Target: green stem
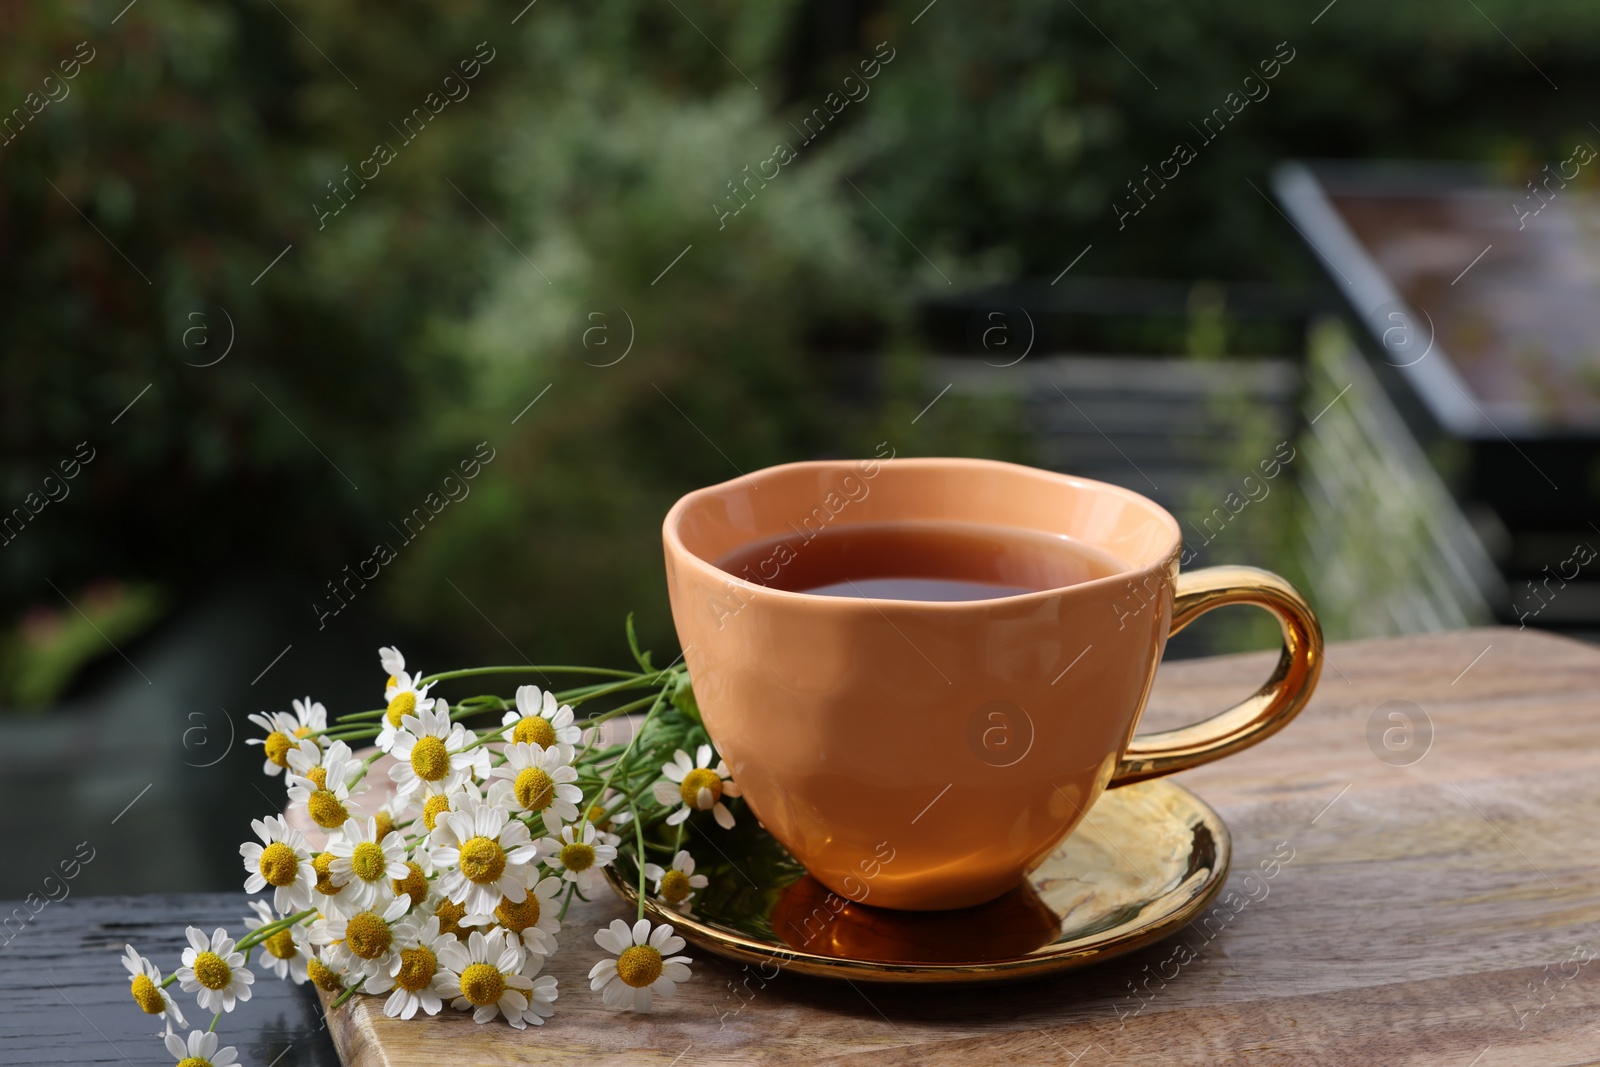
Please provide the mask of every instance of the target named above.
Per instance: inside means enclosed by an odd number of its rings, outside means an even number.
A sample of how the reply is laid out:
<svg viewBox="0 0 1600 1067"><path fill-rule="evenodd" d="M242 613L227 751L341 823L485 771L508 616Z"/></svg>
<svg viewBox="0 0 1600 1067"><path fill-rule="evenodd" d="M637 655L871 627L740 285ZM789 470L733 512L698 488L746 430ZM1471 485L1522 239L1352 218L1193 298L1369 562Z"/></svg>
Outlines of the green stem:
<svg viewBox="0 0 1600 1067"><path fill-rule="evenodd" d="M664 678L672 677L669 672L655 672L650 675L635 676L624 681L585 687L586 692L569 696L564 702L571 704L580 704L597 697L628 689L655 686L662 684Z"/></svg>
<svg viewBox="0 0 1600 1067"><path fill-rule="evenodd" d="M214 1016L208 1029L207 1032L214 1032L215 1027L220 1018L222 1013L218 1012Z"/></svg>
<svg viewBox="0 0 1600 1067"><path fill-rule="evenodd" d="M584 727L595 726L648 705L656 699L653 694L628 703L601 713L584 720L579 721L577 725Z"/></svg>
<svg viewBox="0 0 1600 1067"><path fill-rule="evenodd" d="M630 800L629 807L632 812L636 831L636 839L637 847L636 864L639 875L639 885L637 915L637 919L644 919L646 895L645 852L642 819L636 805Z"/></svg>
<svg viewBox="0 0 1600 1067"><path fill-rule="evenodd" d="M249 949L259 944L283 930L313 918L317 915L317 909L312 908L276 920L251 931L238 941L235 946L236 950Z"/></svg>
<svg viewBox="0 0 1600 1067"><path fill-rule="evenodd" d="M336 723L380 718L387 713L387 708L375 710L347 713L335 717Z"/></svg>
<svg viewBox="0 0 1600 1067"><path fill-rule="evenodd" d="M331 1003L329 1011L336 1009L341 1006L359 992L365 980L364 977L354 985L347 988Z"/></svg>
<svg viewBox="0 0 1600 1067"><path fill-rule="evenodd" d="M640 684L636 679L625 683L613 682L597 683L567 690L559 691L555 695L559 703L569 703L573 700L582 700L621 688L627 688L631 685Z"/></svg>
<svg viewBox="0 0 1600 1067"><path fill-rule="evenodd" d="M375 738L381 732L381 728L377 729L370 725L354 725L320 732L315 734L308 735L308 738L323 738L330 742L335 740L354 741Z"/></svg>
<svg viewBox="0 0 1600 1067"><path fill-rule="evenodd" d="M562 665L548 666L526 665L522 666L497 666L463 669L430 675L417 681L416 686L431 685L444 680L493 674L537 672L543 674L562 673L595 675L609 677L633 678L639 676L640 672L625 671L613 669Z"/></svg>
<svg viewBox="0 0 1600 1067"><path fill-rule="evenodd" d="M607 774L594 794L596 798L603 797L617 771L626 760L653 717L663 704L666 690L657 691L654 702L625 748L608 769Z"/></svg>
<svg viewBox="0 0 1600 1067"><path fill-rule="evenodd" d="M576 889L576 883L568 883L566 889L562 905L557 917L558 922L564 920L574 894Z"/></svg>

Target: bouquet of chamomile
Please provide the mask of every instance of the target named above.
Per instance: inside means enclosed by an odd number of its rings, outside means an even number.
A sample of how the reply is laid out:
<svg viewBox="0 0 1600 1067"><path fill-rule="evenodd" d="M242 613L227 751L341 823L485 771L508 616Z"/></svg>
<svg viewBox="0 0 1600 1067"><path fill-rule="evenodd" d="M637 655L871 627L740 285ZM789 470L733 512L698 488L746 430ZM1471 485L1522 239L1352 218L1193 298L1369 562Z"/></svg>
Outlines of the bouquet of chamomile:
<svg viewBox="0 0 1600 1067"><path fill-rule="evenodd" d="M189 926L180 968L166 977L130 944L125 951L134 1003L166 1024L161 1036L182 1067L228 1067L237 1057L214 1032L221 1017L249 999L257 970L337 993L333 1008L359 993L380 996L385 1014L406 1019L454 1007L484 1024L500 1017L519 1030L553 1016L557 979L540 973L554 952L569 904L604 890L604 870L623 856L639 871L637 922L615 920L592 935L603 954L589 972L591 987L609 1008L644 1011L691 975L682 937L644 917L646 898L683 912L707 882L682 844L686 821L693 815L731 829L735 818L726 801L740 792L708 741L684 666L656 669L638 646L630 618L626 632L638 670L553 666L480 667L432 674L410 673L398 648L378 651L387 678L384 707L330 718L320 702L295 700L292 711L255 714L266 774L286 782L285 811L251 822L257 839L240 845L247 892L260 893L239 937ZM449 703L431 691L473 679L529 677L587 682L560 690L520 684L510 696L483 693ZM606 742L606 721L639 715L627 741ZM373 789L367 773L387 754L392 788ZM192 996L199 1013L191 1027L177 992Z"/></svg>

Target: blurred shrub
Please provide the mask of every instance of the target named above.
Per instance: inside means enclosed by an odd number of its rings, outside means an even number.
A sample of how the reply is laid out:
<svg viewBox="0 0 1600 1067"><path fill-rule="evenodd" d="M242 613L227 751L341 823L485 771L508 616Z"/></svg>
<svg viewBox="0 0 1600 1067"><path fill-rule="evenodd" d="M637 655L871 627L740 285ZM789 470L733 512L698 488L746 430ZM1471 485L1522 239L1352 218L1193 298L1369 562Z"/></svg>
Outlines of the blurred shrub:
<svg viewBox="0 0 1600 1067"><path fill-rule="evenodd" d="M1470 155L1526 166L1580 131L1600 11L1576 2L1480 4L1529 58L1519 55L1472 6L1432 0L1376 15L1348 0L1324 14L1221 0L1186 5L873 3L666 4L605 0L582 7L463 0L317 5L305 0L140 3L121 13L73 1L0 8L0 108L20 107L83 41L96 53L55 101L0 147L0 507L18 506L81 440L99 450L71 490L0 550L0 589L17 607L103 575L155 579L179 593L241 568L280 568L322 587L392 540L395 557L358 597L402 625L481 656L609 656L619 615L636 606L652 644L669 646L660 575L659 517L681 491L765 464L894 443L901 453L977 452L1026 458L1012 412L945 401L911 427L928 394L904 325L916 294L1059 270L1089 240L1097 245L1083 272L1230 276L1303 270L1292 231L1246 182L1283 154ZM1200 159L1119 235L1107 205L1286 38L1297 57ZM886 40L895 53L862 98L808 145L795 126ZM398 528L483 441L495 454L464 498L407 543ZM734 218L713 209L783 141L798 152ZM474 55L481 58L469 89L407 140L404 124ZM603 354L579 342L591 312L608 315ZM395 154L371 179L345 182L382 143Z"/></svg>
<svg viewBox="0 0 1600 1067"><path fill-rule="evenodd" d="M866 192L931 256L991 262L997 270L1052 278L1090 241L1096 246L1077 273L1218 277L1315 277L1316 269L1295 232L1264 198L1270 166L1284 158L1386 157L1493 160L1519 183L1546 161L1567 157L1575 140L1596 138L1586 102L1597 88L1593 57L1600 48L1600 7L1582 1L1430 0L1380 7L1347 0L1268 5L1251 0L1088 2L1004 0L975 7L939 3L908 27L922 3L894 6L901 55L860 113ZM1273 55L1284 41L1295 56L1209 144L1196 128ZM1126 183L1142 183L1182 140L1198 153L1165 187L1155 181L1150 207L1119 230L1111 201L1137 206ZM910 265L915 253L891 241L886 248Z"/></svg>

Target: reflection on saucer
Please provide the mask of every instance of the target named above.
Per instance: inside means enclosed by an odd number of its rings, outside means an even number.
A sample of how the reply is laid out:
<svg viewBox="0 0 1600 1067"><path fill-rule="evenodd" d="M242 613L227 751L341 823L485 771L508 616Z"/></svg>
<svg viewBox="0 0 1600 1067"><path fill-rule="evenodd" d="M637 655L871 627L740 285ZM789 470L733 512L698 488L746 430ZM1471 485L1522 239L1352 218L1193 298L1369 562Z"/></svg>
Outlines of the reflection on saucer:
<svg viewBox="0 0 1600 1067"><path fill-rule="evenodd" d="M839 958L886 963L925 964L948 963L975 964L1024 956L1053 942L1061 933L1061 920L1039 898L1028 882L986 904L952 911L916 912L883 909L846 900L807 875L785 888L771 914L772 931L793 949Z"/></svg>
<svg viewBox="0 0 1600 1067"><path fill-rule="evenodd" d="M754 819L741 819L728 831L708 822L690 826L684 842L710 880L687 915L649 899L644 902L646 917L667 922L692 945L742 963L775 964L791 973L868 982L964 984L1035 976L1089 966L1170 935L1194 919L1220 892L1229 866L1232 839L1219 815L1194 794L1168 779L1155 779L1105 791L1073 833L1027 875L1026 883L990 903L956 911L922 912L890 910L848 900L815 881ZM604 869L609 882L630 907L638 900L638 871L621 857Z"/></svg>

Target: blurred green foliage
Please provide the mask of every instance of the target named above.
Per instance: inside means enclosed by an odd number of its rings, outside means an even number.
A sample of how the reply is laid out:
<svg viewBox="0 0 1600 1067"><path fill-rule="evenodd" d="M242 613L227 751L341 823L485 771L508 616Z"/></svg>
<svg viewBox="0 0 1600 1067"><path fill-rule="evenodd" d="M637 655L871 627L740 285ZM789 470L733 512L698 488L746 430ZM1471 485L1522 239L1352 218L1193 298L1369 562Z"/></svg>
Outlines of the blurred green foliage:
<svg viewBox="0 0 1600 1067"><path fill-rule="evenodd" d="M0 150L0 507L18 506L47 470L85 439L100 451L72 488L0 551L0 584L14 609L100 575L157 581L182 593L244 568L285 571L322 587L388 539L397 558L355 596L362 605L466 655L611 660L617 616L634 607L647 645L671 647L660 568L658 519L682 491L772 463L829 454L969 452L1027 459L1011 410L949 397L912 427L928 398L911 322L918 297L1026 275L1050 277L1092 240L1088 274L1310 277L1292 230L1251 186L1283 155L1467 156L1527 169L1582 132L1600 19L1593 4L1430 1L1380 10L1344 0L1311 25L1318 3L1264 9L1250 0L1105 3L771 4L446 0L328 5L299 0L68 2L0 9L0 109L19 107L86 40L95 57ZM1120 233L1108 204L1285 39L1297 50L1265 101L1252 105ZM496 452L469 494L407 544L394 531L482 441ZM895 51L860 98L809 144L795 130L884 41ZM400 128L483 43L494 55L409 142ZM720 223L716 206L784 142L797 156ZM383 142L396 156L369 179L343 184ZM599 310L609 348L579 342Z"/></svg>
<svg viewBox="0 0 1600 1067"><path fill-rule="evenodd" d="M38 608L24 616L16 625L0 634L0 712L40 710L58 700L77 672L104 652L107 642L122 643L142 632L160 617L167 605L158 587L101 581L77 593L75 607Z"/></svg>

